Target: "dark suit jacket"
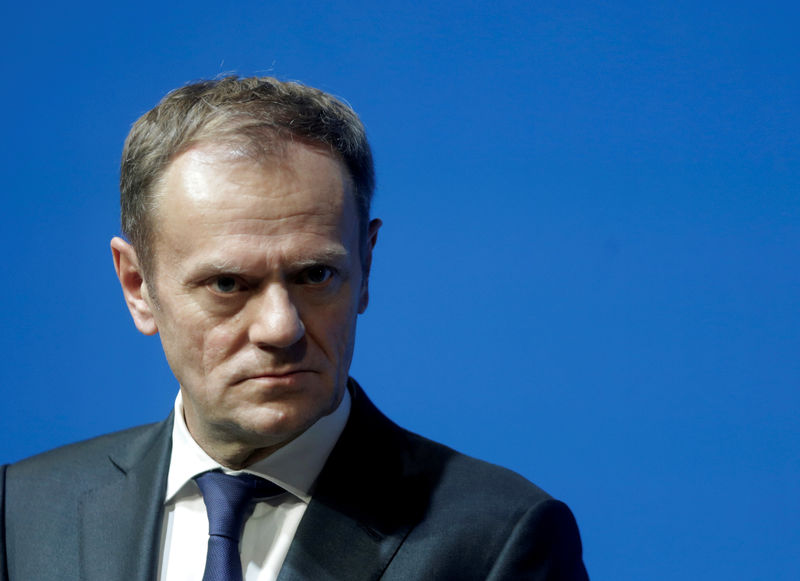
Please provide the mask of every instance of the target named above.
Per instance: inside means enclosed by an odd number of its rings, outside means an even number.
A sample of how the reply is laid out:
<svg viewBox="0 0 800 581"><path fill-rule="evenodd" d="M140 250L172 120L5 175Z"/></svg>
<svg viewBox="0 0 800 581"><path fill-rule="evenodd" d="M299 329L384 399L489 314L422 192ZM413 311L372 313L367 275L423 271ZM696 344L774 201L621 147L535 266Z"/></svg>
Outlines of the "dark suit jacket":
<svg viewBox="0 0 800 581"><path fill-rule="evenodd" d="M349 422L318 479L313 498L303 518L279 576L279 581L442 580L586 580L577 526L568 507L514 473L468 457L397 427L377 410L353 381L353 403ZM169 461L172 417L160 423L136 428L61 448L0 469L0 581L63 580L100 581L143 581L155 579L161 542L162 506Z"/></svg>

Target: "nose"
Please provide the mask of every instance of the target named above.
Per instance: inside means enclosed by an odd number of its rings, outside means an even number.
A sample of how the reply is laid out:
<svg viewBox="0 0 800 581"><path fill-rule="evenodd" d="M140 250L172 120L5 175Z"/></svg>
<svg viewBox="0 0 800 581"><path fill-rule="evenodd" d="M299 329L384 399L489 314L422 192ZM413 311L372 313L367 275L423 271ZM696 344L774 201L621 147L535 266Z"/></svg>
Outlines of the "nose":
<svg viewBox="0 0 800 581"><path fill-rule="evenodd" d="M263 348L276 348L281 349L290 347L299 341L305 333L305 328L297 308L291 299L289 292L284 286L277 284L268 285L257 297L253 297L251 320L249 328L249 335L250 341Z"/></svg>

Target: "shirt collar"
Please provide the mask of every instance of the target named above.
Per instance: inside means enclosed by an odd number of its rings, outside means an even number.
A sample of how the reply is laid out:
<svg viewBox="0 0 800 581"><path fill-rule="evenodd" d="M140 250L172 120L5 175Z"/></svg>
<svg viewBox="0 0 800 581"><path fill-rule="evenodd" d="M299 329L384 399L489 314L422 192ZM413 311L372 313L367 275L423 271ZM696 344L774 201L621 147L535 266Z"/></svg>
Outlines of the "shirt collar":
<svg viewBox="0 0 800 581"><path fill-rule="evenodd" d="M195 476L203 472L220 468L229 473L248 472L265 478L277 484L307 504L310 500L312 487L347 422L351 404L349 390L345 388L342 400L335 411L321 418L300 435L265 458L240 471L233 471L223 467L209 456L195 441L189 432L184 419L182 397L179 390L175 403L171 454L165 500L165 505L173 500ZM199 493L194 487L191 491Z"/></svg>

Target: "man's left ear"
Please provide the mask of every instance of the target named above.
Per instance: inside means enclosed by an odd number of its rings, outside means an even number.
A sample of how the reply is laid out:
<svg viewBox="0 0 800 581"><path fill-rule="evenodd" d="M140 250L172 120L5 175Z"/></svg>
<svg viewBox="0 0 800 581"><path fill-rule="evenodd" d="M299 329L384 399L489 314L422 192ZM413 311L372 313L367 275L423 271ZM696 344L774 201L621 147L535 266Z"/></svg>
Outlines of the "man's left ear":
<svg viewBox="0 0 800 581"><path fill-rule="evenodd" d="M358 313L361 314L366 310L369 300L369 292L368 287L372 258L372 254L377 241L378 232L383 222L378 218L371 220L368 228L367 247L364 253L363 258L364 262L363 267L363 274L359 302Z"/></svg>

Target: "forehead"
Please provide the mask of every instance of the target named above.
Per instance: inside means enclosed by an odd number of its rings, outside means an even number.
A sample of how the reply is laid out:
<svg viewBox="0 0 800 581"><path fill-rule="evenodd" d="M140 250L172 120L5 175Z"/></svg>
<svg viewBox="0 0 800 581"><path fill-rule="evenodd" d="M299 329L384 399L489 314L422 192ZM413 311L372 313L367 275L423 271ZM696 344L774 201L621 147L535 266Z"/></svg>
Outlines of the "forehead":
<svg viewBox="0 0 800 581"><path fill-rule="evenodd" d="M184 254L200 247L215 243L220 247L264 245L267 238L272 246L290 238L295 244L299 237L310 242L336 239L348 247L352 237L357 235L357 223L352 181L344 165L337 157L322 149L297 143L288 142L268 158L255 158L232 145L208 144L193 147L176 158L167 169L155 193L155 247L157 255L168 247Z"/></svg>
<svg viewBox="0 0 800 581"><path fill-rule="evenodd" d="M305 194L306 202L324 205L337 201L341 192L353 193L352 181L346 167L335 154L322 148L298 142L279 140L267 149L257 149L234 142L197 144L177 156L166 168L154 191L157 207L167 206L174 202L182 203L189 201L200 203L222 202L226 197L220 194L227 193L227 201L234 202L237 192L264 197L265 208L279 206L268 202L287 202L292 193Z"/></svg>

